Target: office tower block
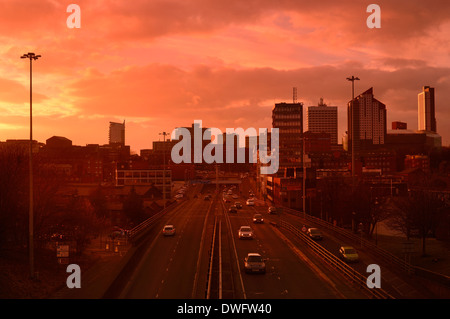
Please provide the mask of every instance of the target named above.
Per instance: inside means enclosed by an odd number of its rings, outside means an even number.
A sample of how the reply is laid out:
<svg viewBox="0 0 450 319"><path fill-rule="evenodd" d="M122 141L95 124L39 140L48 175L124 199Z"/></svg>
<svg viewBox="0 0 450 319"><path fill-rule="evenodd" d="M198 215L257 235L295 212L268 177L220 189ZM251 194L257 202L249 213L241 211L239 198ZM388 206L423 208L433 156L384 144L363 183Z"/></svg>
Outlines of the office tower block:
<svg viewBox="0 0 450 319"><path fill-rule="evenodd" d="M309 106L306 116L307 127L307 131L314 133L329 133L331 140L331 144L338 144L337 136L338 134L338 115L337 106L328 106L324 103L322 97L318 105L319 106Z"/></svg>
<svg viewBox="0 0 450 319"><path fill-rule="evenodd" d="M122 123L110 122L109 131L109 144L116 144L125 145L125 121Z"/></svg>
<svg viewBox="0 0 450 319"><path fill-rule="evenodd" d="M272 128L279 128L279 171L281 172L287 168L302 168L302 148L303 126L303 103L294 103L277 103L272 111Z"/></svg>
<svg viewBox="0 0 450 319"><path fill-rule="evenodd" d="M422 92L418 94L418 130L433 132L437 132L436 124L435 111L435 89L428 86L424 86Z"/></svg>
<svg viewBox="0 0 450 319"><path fill-rule="evenodd" d="M348 102L348 146L350 151L352 147L352 140L354 137L355 151L360 151L373 149L378 147L384 145L387 131L386 122L386 105L374 98L372 87L358 96L352 101ZM352 113L352 104L355 110Z"/></svg>

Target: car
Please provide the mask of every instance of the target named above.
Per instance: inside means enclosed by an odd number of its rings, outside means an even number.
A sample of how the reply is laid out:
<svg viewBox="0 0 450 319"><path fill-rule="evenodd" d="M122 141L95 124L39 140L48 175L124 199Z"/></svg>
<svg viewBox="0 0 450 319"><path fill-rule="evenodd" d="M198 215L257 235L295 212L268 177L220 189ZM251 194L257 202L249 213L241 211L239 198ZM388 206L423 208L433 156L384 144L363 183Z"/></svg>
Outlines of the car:
<svg viewBox="0 0 450 319"><path fill-rule="evenodd" d="M239 239L253 239L254 236L253 231L250 226L241 226L238 232Z"/></svg>
<svg viewBox="0 0 450 319"><path fill-rule="evenodd" d="M225 195L223 199L225 203L229 203L232 201L226 196Z"/></svg>
<svg viewBox="0 0 450 319"><path fill-rule="evenodd" d="M242 207L242 204L239 202L235 202L234 206L239 209L243 208Z"/></svg>
<svg viewBox="0 0 450 319"><path fill-rule="evenodd" d="M231 189L229 190L228 190L227 194L229 195L233 195L233 193Z"/></svg>
<svg viewBox="0 0 450 319"><path fill-rule="evenodd" d="M254 206L254 200L253 199L249 199L246 201L246 205L249 206Z"/></svg>
<svg viewBox="0 0 450 319"><path fill-rule="evenodd" d="M244 268L246 273L261 273L265 274L266 272L266 265L265 261L259 253L248 253L246 257L244 259Z"/></svg>
<svg viewBox="0 0 450 319"><path fill-rule="evenodd" d="M240 197L236 194L233 194L232 197L233 199L237 199Z"/></svg>
<svg viewBox="0 0 450 319"><path fill-rule="evenodd" d="M211 195L210 197L210 195L208 195L204 196L204 198L205 202L206 200L210 200Z"/></svg>
<svg viewBox="0 0 450 319"><path fill-rule="evenodd" d="M230 213L237 213L237 208L235 206L231 206L228 211Z"/></svg>
<svg viewBox="0 0 450 319"><path fill-rule="evenodd" d="M349 246L341 246L339 250L339 254L340 258L347 262L358 262L359 260L359 256L357 252L353 247Z"/></svg>
<svg viewBox="0 0 450 319"><path fill-rule="evenodd" d="M175 235L175 227L172 225L165 225L163 228L162 232L164 236L171 236Z"/></svg>
<svg viewBox="0 0 450 319"><path fill-rule="evenodd" d="M272 206L271 205L268 209L268 213L271 214L276 214L277 212L277 211L276 207Z"/></svg>
<svg viewBox="0 0 450 319"><path fill-rule="evenodd" d="M321 240L323 239L323 235L322 233L319 229L315 228L308 228L307 233L307 234L311 239L316 240Z"/></svg>
<svg viewBox="0 0 450 319"><path fill-rule="evenodd" d="M264 223L264 220L261 214L254 214L253 218L253 222L256 223Z"/></svg>

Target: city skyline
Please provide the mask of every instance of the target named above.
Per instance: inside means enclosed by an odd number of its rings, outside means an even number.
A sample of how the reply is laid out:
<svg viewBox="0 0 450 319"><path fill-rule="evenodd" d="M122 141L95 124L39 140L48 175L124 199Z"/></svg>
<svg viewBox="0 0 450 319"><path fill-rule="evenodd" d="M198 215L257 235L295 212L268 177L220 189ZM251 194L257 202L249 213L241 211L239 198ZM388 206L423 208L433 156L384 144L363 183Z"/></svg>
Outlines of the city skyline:
<svg viewBox="0 0 450 319"><path fill-rule="evenodd" d="M388 128L393 121L407 122L410 130L417 129L417 96L425 85L436 89L436 119L443 146L448 146L450 141L450 126L445 123L450 111L446 103L450 100L449 86L450 62L448 58L450 25L447 5L434 0L424 8L419 2L403 1L392 3L381 1L382 26L379 30L366 28L366 4L353 2L312 4L302 1L266 2L241 4L231 1L224 5L199 1L190 3L155 1L148 3L140 1L127 6L125 2L102 6L80 1L81 29L69 29L66 25L66 7L53 1L31 2L26 5L5 1L1 10L3 38L0 81L5 89L0 94L0 140L26 139L29 133L28 120L29 79L28 66L19 57L26 52L34 52L43 56L33 66L33 137L41 142L53 136L65 136L78 145L93 143L103 144L108 142L108 122L127 122L127 143L135 153L151 147L152 142L160 139L159 133L172 130L179 126L189 126L196 120L202 120L205 127L264 127L271 128L271 110L276 103L292 102L292 87L298 87L298 102L315 106L321 97L326 103L338 107L338 144L347 129L346 107L351 98L351 88L346 78L352 74L362 79L354 85L356 96L373 86L376 98L386 104Z"/></svg>
<svg viewBox="0 0 450 319"><path fill-rule="evenodd" d="M55 0L0 0L0 252L0 299L121 299L174 300L163 304L165 313L213 316L256 313L278 316L302 309L298 301L308 300L440 299L450 297L450 53L450 2L441 0L355 1L259 0L253 1L231 0L112 0L65 2ZM277 305L279 298L290 302Z"/></svg>

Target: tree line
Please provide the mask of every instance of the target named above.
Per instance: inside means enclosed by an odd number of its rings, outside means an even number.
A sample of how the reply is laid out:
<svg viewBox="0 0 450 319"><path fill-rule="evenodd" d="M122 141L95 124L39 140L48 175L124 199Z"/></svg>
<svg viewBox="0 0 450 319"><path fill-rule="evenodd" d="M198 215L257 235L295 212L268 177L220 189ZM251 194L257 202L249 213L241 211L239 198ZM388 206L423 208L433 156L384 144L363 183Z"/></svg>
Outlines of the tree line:
<svg viewBox="0 0 450 319"><path fill-rule="evenodd" d="M76 253L81 254L92 238L96 237L102 230L111 226L111 218L108 206L108 195L100 185L90 196L80 196L63 192L65 182L52 166L35 155L33 159L33 188L34 242L36 248L44 248L53 242L62 241L76 242ZM17 248L24 248L28 247L29 221L29 176L28 155L22 148L4 147L0 149L0 249ZM133 223L137 224L146 218L141 199L135 192L131 192L124 200L124 216Z"/></svg>
<svg viewBox="0 0 450 319"><path fill-rule="evenodd" d="M351 228L355 232L362 231L366 237L372 238L379 222L384 222L392 229L402 233L408 240L413 237L422 239L422 254L426 256L426 239L435 237L439 227L444 228L446 224L450 230L450 192L445 182L438 176L419 172L417 176L404 185L404 189L399 192L388 187L382 188L373 183L359 179L354 182L351 178L339 176L321 179L317 182L315 199L311 204L311 213L317 217ZM446 233L441 239L450 240L450 233Z"/></svg>

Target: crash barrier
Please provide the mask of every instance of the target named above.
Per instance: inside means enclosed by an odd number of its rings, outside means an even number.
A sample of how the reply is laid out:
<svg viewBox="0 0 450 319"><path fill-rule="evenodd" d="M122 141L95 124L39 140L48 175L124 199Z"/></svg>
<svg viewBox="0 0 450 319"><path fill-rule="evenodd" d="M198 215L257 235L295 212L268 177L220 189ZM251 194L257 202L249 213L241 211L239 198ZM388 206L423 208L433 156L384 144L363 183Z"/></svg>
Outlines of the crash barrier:
<svg viewBox="0 0 450 319"><path fill-rule="evenodd" d="M327 229L335 232L342 236L347 238L352 241L359 244L363 247L369 248L371 252L376 254L386 262L395 266L404 271L409 275L416 275L450 287L450 277L445 275L436 273L413 265L401 258L381 248L372 242L351 231L336 226L331 223L321 219L290 208L283 207L283 212L295 215L303 218L307 221L315 224Z"/></svg>
<svg viewBox="0 0 450 319"><path fill-rule="evenodd" d="M327 263L346 277L353 283L366 291L372 297L378 299L393 299L395 298L381 288L369 288L367 285L367 278L351 267L346 263L327 250L310 238L304 233L299 229L291 224L283 220L279 220L281 221L276 225L289 231L299 238L304 242L318 255Z"/></svg>
<svg viewBox="0 0 450 319"><path fill-rule="evenodd" d="M303 217L306 221L311 222L322 227L335 232L344 237L352 241L361 245L361 247L366 247L381 257L388 262L397 266L409 274L413 274L414 270L414 267L403 259L400 258L377 246L375 244L359 235L347 230L336 226L331 223L310 215L304 214L302 212L287 208L283 208L284 212Z"/></svg>
<svg viewBox="0 0 450 319"><path fill-rule="evenodd" d="M180 202L175 202L167 206L166 209L154 215L132 229L128 231L128 238L133 244L123 258L115 271L115 275L111 276L112 280L108 284L102 297L104 299L112 299L119 298L124 289L129 281L130 276L135 270L137 266L147 251L144 249L145 245L144 236L146 232L150 227L152 225L168 212L177 207L181 207L188 201L182 201Z"/></svg>
<svg viewBox="0 0 450 319"><path fill-rule="evenodd" d="M164 209L157 213L152 216L136 226L128 231L128 238L129 238L131 242L136 242L150 225L151 225L161 217L173 208L180 204L177 200L169 205Z"/></svg>
<svg viewBox="0 0 450 319"><path fill-rule="evenodd" d="M217 245L216 237L217 225L217 218L215 215L214 219L214 223L213 234L210 250L210 256L209 261L208 272L206 290L206 299L211 299L211 292L212 280L213 268L214 258L216 258L215 253L215 252Z"/></svg>

